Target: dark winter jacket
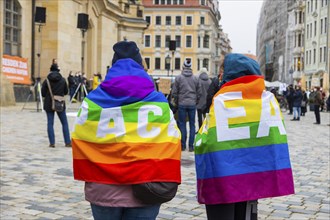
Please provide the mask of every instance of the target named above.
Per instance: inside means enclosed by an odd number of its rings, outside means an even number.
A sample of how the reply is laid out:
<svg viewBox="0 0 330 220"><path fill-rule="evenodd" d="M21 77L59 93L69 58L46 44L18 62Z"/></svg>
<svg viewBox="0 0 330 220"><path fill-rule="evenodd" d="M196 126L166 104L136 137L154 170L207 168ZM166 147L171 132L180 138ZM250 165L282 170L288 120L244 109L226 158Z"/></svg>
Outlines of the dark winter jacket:
<svg viewBox="0 0 330 220"><path fill-rule="evenodd" d="M206 107L206 102L207 92L209 87L211 83L211 80L209 78L207 73L206 72L202 72L199 76L199 81L201 88L202 94L197 105L197 109L201 109L201 110L205 111Z"/></svg>
<svg viewBox="0 0 330 220"><path fill-rule="evenodd" d="M301 91L302 90L296 90L295 92L294 90L293 97L293 107L301 107L301 103L303 99L303 95Z"/></svg>
<svg viewBox="0 0 330 220"><path fill-rule="evenodd" d="M192 71L190 68L183 68L182 73L175 78L175 81L173 87L172 95L176 103L180 106L196 106L201 96L201 88L197 77L193 76Z"/></svg>
<svg viewBox="0 0 330 220"><path fill-rule="evenodd" d="M207 92L206 103L206 112L209 112L209 109L212 103L213 96L219 91L220 87L220 85L219 76L213 78Z"/></svg>
<svg viewBox="0 0 330 220"><path fill-rule="evenodd" d="M67 79L68 79L68 84L70 89L71 87L74 88L77 86L77 83L75 79L75 76L71 75L69 75Z"/></svg>
<svg viewBox="0 0 330 220"><path fill-rule="evenodd" d="M58 71L53 71L49 73L47 77L50 83L53 95L64 96L68 94L68 89L66 81ZM42 85L42 87L41 91L42 95L45 99L44 100L44 110L47 112L53 111L52 108L52 101L50 93L48 87L47 81L45 80Z"/></svg>

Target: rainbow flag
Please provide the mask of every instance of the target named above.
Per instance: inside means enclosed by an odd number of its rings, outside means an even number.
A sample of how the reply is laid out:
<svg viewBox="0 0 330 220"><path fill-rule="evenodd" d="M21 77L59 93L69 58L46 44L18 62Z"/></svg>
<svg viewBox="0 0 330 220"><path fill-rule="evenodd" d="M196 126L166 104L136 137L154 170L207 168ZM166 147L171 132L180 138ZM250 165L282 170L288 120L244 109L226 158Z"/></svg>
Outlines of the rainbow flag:
<svg viewBox="0 0 330 220"><path fill-rule="evenodd" d="M147 182L181 182L180 164L181 152L180 133L168 104L167 100L163 94L155 91L152 80L139 64L130 59L123 59L117 61L109 71L105 80L99 87L91 92L84 100L78 112L72 135L73 165L75 180L108 184L135 184Z"/></svg>
<svg viewBox="0 0 330 220"><path fill-rule="evenodd" d="M295 193L285 127L283 121L283 117L276 99L272 93L265 91L264 80L261 76L252 75L238 78L225 84L214 97L209 114L205 120L195 140L195 158L197 178L198 202L204 204L221 204L255 200L262 198L282 196Z"/></svg>

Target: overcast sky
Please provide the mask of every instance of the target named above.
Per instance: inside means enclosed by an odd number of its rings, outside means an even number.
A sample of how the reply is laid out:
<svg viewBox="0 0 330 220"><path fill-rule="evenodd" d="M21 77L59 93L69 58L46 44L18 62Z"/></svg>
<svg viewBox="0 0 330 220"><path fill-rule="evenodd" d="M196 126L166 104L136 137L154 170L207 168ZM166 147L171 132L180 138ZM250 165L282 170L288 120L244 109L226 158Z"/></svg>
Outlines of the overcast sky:
<svg viewBox="0 0 330 220"><path fill-rule="evenodd" d="M229 39L230 39L233 52L238 53L249 53L256 54L256 34L259 15L263 0L219 0L219 4L221 17L220 23L223 27L223 31L228 34Z"/></svg>

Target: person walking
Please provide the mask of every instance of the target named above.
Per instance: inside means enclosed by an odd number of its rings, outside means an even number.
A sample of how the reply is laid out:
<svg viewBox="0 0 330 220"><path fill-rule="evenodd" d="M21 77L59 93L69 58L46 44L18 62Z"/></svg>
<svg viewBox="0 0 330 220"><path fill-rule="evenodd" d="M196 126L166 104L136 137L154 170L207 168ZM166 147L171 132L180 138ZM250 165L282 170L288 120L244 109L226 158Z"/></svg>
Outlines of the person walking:
<svg viewBox="0 0 330 220"><path fill-rule="evenodd" d="M199 101L197 104L197 112L199 128L202 126L203 119L205 118L207 108L206 106L207 92L209 87L211 83L211 81L209 78L206 68L202 68L200 72L199 78L199 82L201 89L201 98L200 96Z"/></svg>
<svg viewBox="0 0 330 220"><path fill-rule="evenodd" d="M181 157L180 132L177 126L165 96L155 90L152 80L144 70L140 53L135 42L121 41L113 46L114 54L111 67L108 71L104 80L95 90L91 91L83 101L72 135L72 141L74 176L76 180L85 181L85 199L90 202L93 216L95 220L129 220L136 219L155 220L159 212L161 203L146 204L136 196L133 185L150 182L172 182L181 183L180 162Z"/></svg>
<svg viewBox="0 0 330 220"><path fill-rule="evenodd" d="M43 82L41 90L42 97L44 97L44 105L43 107L46 113L47 117L47 130L49 142L49 147L55 148L55 143L54 122L54 118L55 112L52 108L52 98L49 90L51 90L53 95L64 96L68 94L68 87L66 81L62 76L60 72L59 68L57 64L52 64L50 69L50 73L48 75L46 80ZM66 147L71 147L71 142L67 118L64 104L64 111L60 112L56 112L59 118L62 125L62 130L64 138L64 142ZM49 80L50 88L48 87L47 78Z"/></svg>
<svg viewBox="0 0 330 220"><path fill-rule="evenodd" d="M77 83L75 79L75 77L72 71L70 71L68 78L67 77L69 89L70 101L73 101L73 96L75 92L77 87Z"/></svg>
<svg viewBox="0 0 330 220"><path fill-rule="evenodd" d="M292 115L293 113L293 101L294 89L292 84L291 83L288 87L286 97L289 109L289 113L287 114Z"/></svg>
<svg viewBox="0 0 330 220"><path fill-rule="evenodd" d="M296 86L295 91L294 89L292 100L293 98L293 117L294 115L293 119L290 120L292 121L298 121L300 120L301 110L301 104L303 99L303 95L299 86Z"/></svg>
<svg viewBox="0 0 330 220"><path fill-rule="evenodd" d="M222 80L223 72L224 68L223 63L223 59L220 61L221 65L219 69L219 73L218 76L214 77L211 81L211 83L209 87L207 92L206 105L206 111L208 114L209 110L210 106L211 106L214 95L218 92L220 88L220 84Z"/></svg>
<svg viewBox="0 0 330 220"><path fill-rule="evenodd" d="M305 115L307 111L308 100L307 93L306 94L305 90L302 90L302 96L303 96L301 104L301 116L305 116Z"/></svg>
<svg viewBox="0 0 330 220"><path fill-rule="evenodd" d="M261 74L259 65L255 60L241 54L226 54L224 61L224 70L220 89L214 96L209 115L205 120L202 129L197 133L195 144L195 162L197 182L197 194L198 202L206 205L207 220L244 220L248 219L257 220L257 199L294 194L294 185L285 128L280 108L273 94L265 89L265 82Z"/></svg>
<svg viewBox="0 0 330 220"><path fill-rule="evenodd" d="M320 89L320 87L315 87L314 102L314 111L316 122L313 123L315 124L319 124L321 123L320 112L320 107L322 103L322 95Z"/></svg>
<svg viewBox="0 0 330 220"><path fill-rule="evenodd" d="M190 59L186 59L183 66L182 73L176 77L173 87L172 96L174 100L178 107L178 125L182 135L181 140L181 147L182 151L186 150L187 131L186 126L186 119L188 116L189 126L189 141L188 143L190 152L193 152L194 150L193 146L195 137L195 126L196 106L200 99L202 94L202 90L197 77L193 76L191 66L192 64Z"/></svg>

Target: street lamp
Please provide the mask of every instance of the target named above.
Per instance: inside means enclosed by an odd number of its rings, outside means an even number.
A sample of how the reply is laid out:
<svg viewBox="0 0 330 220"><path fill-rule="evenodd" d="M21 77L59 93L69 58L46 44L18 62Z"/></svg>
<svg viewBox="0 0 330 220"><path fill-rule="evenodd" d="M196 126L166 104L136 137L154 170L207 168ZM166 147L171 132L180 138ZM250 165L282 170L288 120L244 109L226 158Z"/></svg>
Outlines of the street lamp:
<svg viewBox="0 0 330 220"><path fill-rule="evenodd" d="M167 72L167 76L169 76L169 74L170 66L171 58L168 54L165 59L165 61Z"/></svg>

